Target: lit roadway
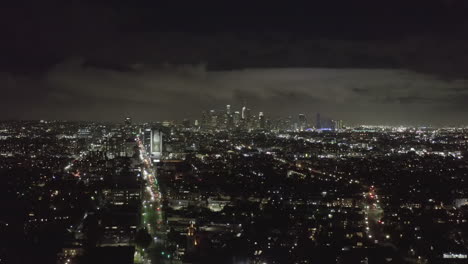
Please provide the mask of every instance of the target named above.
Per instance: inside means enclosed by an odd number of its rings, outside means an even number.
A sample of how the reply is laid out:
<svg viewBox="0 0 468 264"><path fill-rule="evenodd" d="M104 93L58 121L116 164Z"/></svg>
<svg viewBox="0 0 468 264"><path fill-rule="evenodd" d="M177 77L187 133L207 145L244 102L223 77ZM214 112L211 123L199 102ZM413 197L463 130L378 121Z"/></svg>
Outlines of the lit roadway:
<svg viewBox="0 0 468 264"><path fill-rule="evenodd" d="M370 240L376 243L382 243L385 239L388 242L389 237L384 235L382 230L384 223L381 219L383 215L383 211L379 203L380 202L374 186L371 186L368 191L368 192L364 194L365 202L365 214L366 232Z"/></svg>
<svg viewBox="0 0 468 264"><path fill-rule="evenodd" d="M142 208L141 227L147 230L153 239L153 243L149 247L153 247L158 244L163 246L165 232L164 223L164 217L162 209L162 199L156 175L156 171L152 164L150 159L140 139L136 142L138 142L140 154L140 159L142 162L142 175L144 180L142 194ZM151 263L148 259L142 261L146 263Z"/></svg>

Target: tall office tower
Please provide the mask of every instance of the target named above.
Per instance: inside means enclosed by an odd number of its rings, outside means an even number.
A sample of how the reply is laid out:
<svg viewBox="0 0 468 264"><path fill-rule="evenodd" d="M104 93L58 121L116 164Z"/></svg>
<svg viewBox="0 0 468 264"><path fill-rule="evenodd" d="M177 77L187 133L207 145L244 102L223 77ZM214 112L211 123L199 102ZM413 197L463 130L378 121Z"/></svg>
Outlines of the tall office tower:
<svg viewBox="0 0 468 264"><path fill-rule="evenodd" d="M245 112L245 119L249 120L249 118L250 120L252 116L251 113L251 109L247 108Z"/></svg>
<svg viewBox="0 0 468 264"><path fill-rule="evenodd" d="M241 115L242 119L246 119L246 109L248 109L244 106L243 105Z"/></svg>
<svg viewBox="0 0 468 264"><path fill-rule="evenodd" d="M215 127L217 126L218 117L217 116L215 110L210 110L209 116L210 118L210 127L214 128Z"/></svg>
<svg viewBox="0 0 468 264"><path fill-rule="evenodd" d="M149 129L145 129L143 133L143 144L145 148L148 153L151 151L151 146L152 130L148 128Z"/></svg>
<svg viewBox="0 0 468 264"><path fill-rule="evenodd" d="M316 129L321 129L322 127L320 113L317 113L316 118Z"/></svg>
<svg viewBox="0 0 468 264"><path fill-rule="evenodd" d="M305 130L307 125L307 121L305 115L303 114L299 114L298 120L299 122L299 129L300 131L304 131Z"/></svg>
<svg viewBox="0 0 468 264"><path fill-rule="evenodd" d="M124 121L124 123L126 126L130 126L132 122L131 118L130 117L126 117Z"/></svg>
<svg viewBox="0 0 468 264"><path fill-rule="evenodd" d="M201 128L206 128L208 125L208 116L206 112L207 111L202 111L202 113L200 125Z"/></svg>
<svg viewBox="0 0 468 264"><path fill-rule="evenodd" d="M331 129L336 131L336 130L340 129L338 127L338 122L337 120L333 120L332 118L331 123Z"/></svg>
<svg viewBox="0 0 468 264"><path fill-rule="evenodd" d="M259 127L257 126L259 125L254 123L261 120L257 119L256 121L255 117L253 117L251 113L250 108L246 108L248 109L245 109L245 121L244 119L245 127L248 129Z"/></svg>
<svg viewBox="0 0 468 264"><path fill-rule="evenodd" d="M151 157L156 159L160 159L162 154L162 150L163 146L162 147L163 139L163 135L161 131L159 130L151 130L151 143L150 150L151 148L150 154L151 152Z"/></svg>
<svg viewBox="0 0 468 264"><path fill-rule="evenodd" d="M265 126L266 122L265 117L263 112L259 112L259 126L261 129L265 129Z"/></svg>
<svg viewBox="0 0 468 264"><path fill-rule="evenodd" d="M290 130L294 129L293 120L292 116L288 116L288 118L286 120L285 124L285 128L286 130Z"/></svg>
<svg viewBox="0 0 468 264"><path fill-rule="evenodd" d="M339 130L343 129L343 121L341 120L334 120L333 122L334 128L335 130Z"/></svg>
<svg viewBox="0 0 468 264"><path fill-rule="evenodd" d="M235 111L233 117L233 121L235 126L238 126L240 122L241 116L239 111Z"/></svg>
<svg viewBox="0 0 468 264"><path fill-rule="evenodd" d="M231 129L234 127L234 119L233 115L230 114L228 115L227 116L226 128Z"/></svg>
<svg viewBox="0 0 468 264"><path fill-rule="evenodd" d="M265 122L264 129L275 129L275 126L274 128L272 120L268 119L265 118Z"/></svg>
<svg viewBox="0 0 468 264"><path fill-rule="evenodd" d="M334 130L342 130L343 128L343 124L342 120L333 120L333 126Z"/></svg>
<svg viewBox="0 0 468 264"><path fill-rule="evenodd" d="M226 111L223 116L223 121L221 125L225 128L228 128L233 125L231 124L230 123L230 122L233 123L229 120L232 119L231 108L231 106L230 105L226 105Z"/></svg>
<svg viewBox="0 0 468 264"><path fill-rule="evenodd" d="M245 112L245 120L246 126L248 129L253 128L256 126L255 121L257 121L258 120L253 120L254 117L252 116L251 111L248 107Z"/></svg>

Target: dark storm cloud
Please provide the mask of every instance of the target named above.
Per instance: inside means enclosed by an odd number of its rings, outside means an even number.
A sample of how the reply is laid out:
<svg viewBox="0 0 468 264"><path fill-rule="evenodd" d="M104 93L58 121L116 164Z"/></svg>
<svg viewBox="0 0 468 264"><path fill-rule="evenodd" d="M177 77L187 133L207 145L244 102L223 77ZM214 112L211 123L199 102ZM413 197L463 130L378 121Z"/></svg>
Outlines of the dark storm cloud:
<svg viewBox="0 0 468 264"><path fill-rule="evenodd" d="M6 59L1 61L0 65L4 71L43 70L70 57L76 56L85 58L87 62L94 66L125 69L127 65L135 63L154 64L194 64L205 62L209 69L220 70L231 69L276 67L361 68L402 68L449 77L467 76L463 69L468 65L468 43L466 35L468 20L465 15L468 10L466 1L450 1L428 0L423 3L396 0L386 3L378 3L374 1L345 2L332 4L314 3L299 5L241 3L211 5L200 3L187 3L183 5L159 4L154 1L122 1L110 5L97 1L75 1L68 2L31 1L29 5L11 4L2 9L1 17L3 24L8 25L2 44Z"/></svg>

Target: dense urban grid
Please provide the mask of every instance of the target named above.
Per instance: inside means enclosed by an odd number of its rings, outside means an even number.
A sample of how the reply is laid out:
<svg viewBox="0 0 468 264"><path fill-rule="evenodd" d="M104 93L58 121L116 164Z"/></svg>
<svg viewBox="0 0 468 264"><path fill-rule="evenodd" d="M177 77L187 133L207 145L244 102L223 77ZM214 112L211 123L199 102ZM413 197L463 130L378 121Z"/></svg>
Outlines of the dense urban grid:
<svg viewBox="0 0 468 264"><path fill-rule="evenodd" d="M256 114L244 106L236 110L229 105L219 110L202 111L199 119L136 124L128 117L120 123L71 122L59 121L4 121L0 123L0 211L0 263L314 263L466 263L468 254L468 128L395 127L379 126L348 126L342 121L323 117L320 113L283 117L271 117L262 111Z"/></svg>

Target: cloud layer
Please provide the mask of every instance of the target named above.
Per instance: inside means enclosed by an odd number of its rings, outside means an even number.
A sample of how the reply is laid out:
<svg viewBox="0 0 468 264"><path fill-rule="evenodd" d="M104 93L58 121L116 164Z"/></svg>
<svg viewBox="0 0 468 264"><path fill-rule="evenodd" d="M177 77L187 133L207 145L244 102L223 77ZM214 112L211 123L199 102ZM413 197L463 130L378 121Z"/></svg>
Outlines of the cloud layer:
<svg viewBox="0 0 468 264"><path fill-rule="evenodd" d="M255 112L264 111L271 117L305 114L312 117L319 111L325 116L345 120L349 123L428 124L434 125L467 123L468 119L464 113L468 110L465 102L468 97L468 86L466 80L442 80L429 75L405 70L389 69L356 69L300 68L249 68L241 70L211 71L206 69L205 65L154 66L146 65L128 65L120 69L92 66L81 60L73 60L57 65L38 77L4 74L0 78L0 84L7 89L1 100L2 118L97 120L120 120L125 116L129 115L140 121L150 121L187 118L198 119L203 109L222 109L228 103L234 108L240 109L244 102Z"/></svg>

